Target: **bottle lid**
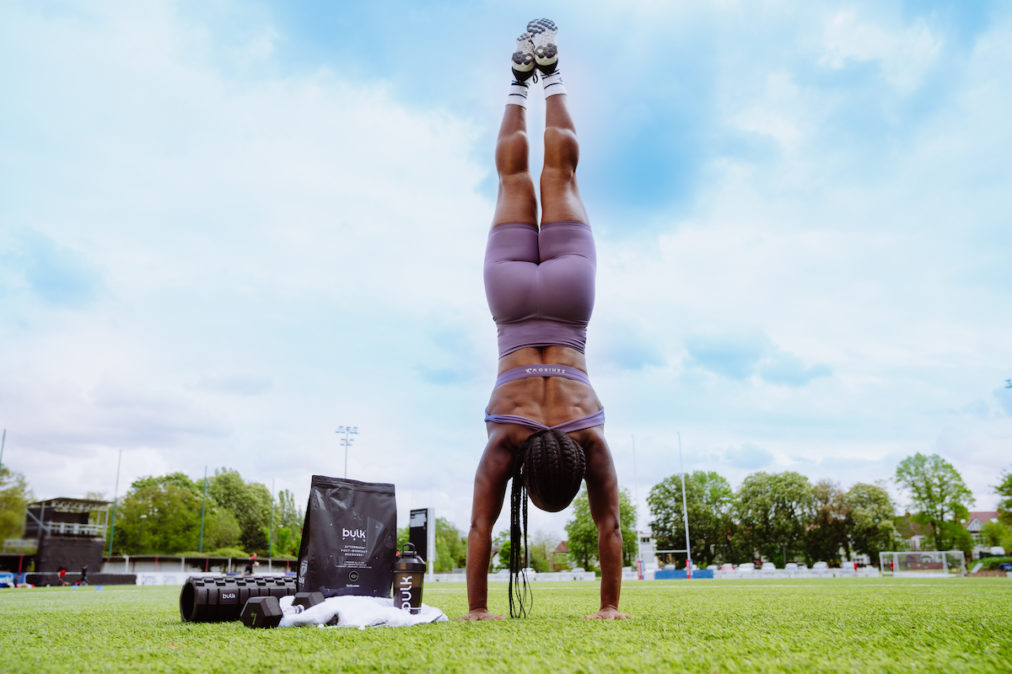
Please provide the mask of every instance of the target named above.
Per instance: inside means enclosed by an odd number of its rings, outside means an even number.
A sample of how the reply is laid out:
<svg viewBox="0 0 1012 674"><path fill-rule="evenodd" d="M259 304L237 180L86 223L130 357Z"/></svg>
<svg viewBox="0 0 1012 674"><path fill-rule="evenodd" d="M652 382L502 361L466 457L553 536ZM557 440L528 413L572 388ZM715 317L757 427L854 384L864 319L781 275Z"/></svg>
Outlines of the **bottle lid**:
<svg viewBox="0 0 1012 674"><path fill-rule="evenodd" d="M424 573L426 569L426 564L424 559L418 555L413 544L405 542L402 546L399 556L394 565L394 572L401 572Z"/></svg>

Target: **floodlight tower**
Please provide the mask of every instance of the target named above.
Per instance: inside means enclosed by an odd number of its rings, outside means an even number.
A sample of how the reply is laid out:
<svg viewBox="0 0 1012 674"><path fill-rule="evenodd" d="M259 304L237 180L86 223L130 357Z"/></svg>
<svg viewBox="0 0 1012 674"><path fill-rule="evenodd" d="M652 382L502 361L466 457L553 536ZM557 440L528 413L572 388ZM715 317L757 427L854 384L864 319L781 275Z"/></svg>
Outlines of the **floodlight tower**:
<svg viewBox="0 0 1012 674"><path fill-rule="evenodd" d="M340 440L340 445L345 448L344 473L344 477L347 478L347 465L348 449L355 439L350 436L359 434L357 426L342 426L337 429L336 433L340 434L343 433L345 437Z"/></svg>

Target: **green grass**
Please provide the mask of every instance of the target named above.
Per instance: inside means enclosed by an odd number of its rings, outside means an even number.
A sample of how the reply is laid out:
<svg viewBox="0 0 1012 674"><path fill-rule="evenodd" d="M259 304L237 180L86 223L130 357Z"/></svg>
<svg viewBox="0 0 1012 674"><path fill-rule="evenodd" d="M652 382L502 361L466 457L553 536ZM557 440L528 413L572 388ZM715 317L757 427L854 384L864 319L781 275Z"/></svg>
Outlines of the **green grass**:
<svg viewBox="0 0 1012 674"><path fill-rule="evenodd" d="M843 580L697 581L626 582L621 607L634 618L619 622L585 621L581 616L596 609L597 583L536 584L533 616L524 620L476 623L452 622L406 628L249 630L239 623L183 624L178 613L178 587L55 588L0 591L0 671L31 672L67 671L108 672L124 670L250 672L271 671L583 671L802 672L823 671L1006 672L1012 669L1012 580L1002 578L921 580L884 578ZM425 587L425 602L440 607L452 618L466 612L465 586L448 584ZM494 584L490 588L493 611L505 612L506 587Z"/></svg>

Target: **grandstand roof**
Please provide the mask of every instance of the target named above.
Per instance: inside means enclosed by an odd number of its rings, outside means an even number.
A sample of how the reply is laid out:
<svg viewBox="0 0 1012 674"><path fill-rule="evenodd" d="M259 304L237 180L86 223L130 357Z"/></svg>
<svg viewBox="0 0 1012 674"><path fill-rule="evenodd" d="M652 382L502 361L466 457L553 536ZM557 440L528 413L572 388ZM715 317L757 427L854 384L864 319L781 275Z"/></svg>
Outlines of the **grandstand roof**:
<svg viewBox="0 0 1012 674"><path fill-rule="evenodd" d="M103 509L111 505L110 501L91 499L83 499L64 497L58 497L46 500L38 501L28 504L28 507L40 507L62 512L87 512Z"/></svg>

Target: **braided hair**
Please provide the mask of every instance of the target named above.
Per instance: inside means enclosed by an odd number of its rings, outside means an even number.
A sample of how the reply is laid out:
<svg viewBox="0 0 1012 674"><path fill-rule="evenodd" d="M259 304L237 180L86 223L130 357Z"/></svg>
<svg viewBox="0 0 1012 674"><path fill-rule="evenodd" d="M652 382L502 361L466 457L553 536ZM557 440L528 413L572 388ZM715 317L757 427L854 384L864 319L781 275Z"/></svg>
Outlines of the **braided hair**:
<svg viewBox="0 0 1012 674"><path fill-rule="evenodd" d="M521 445L513 464L511 500L509 605L511 617L525 617L533 600L524 569L527 556L528 493L537 506L549 512L559 512L569 505L579 491L586 468L586 460L583 448L565 433L550 429L534 433Z"/></svg>

